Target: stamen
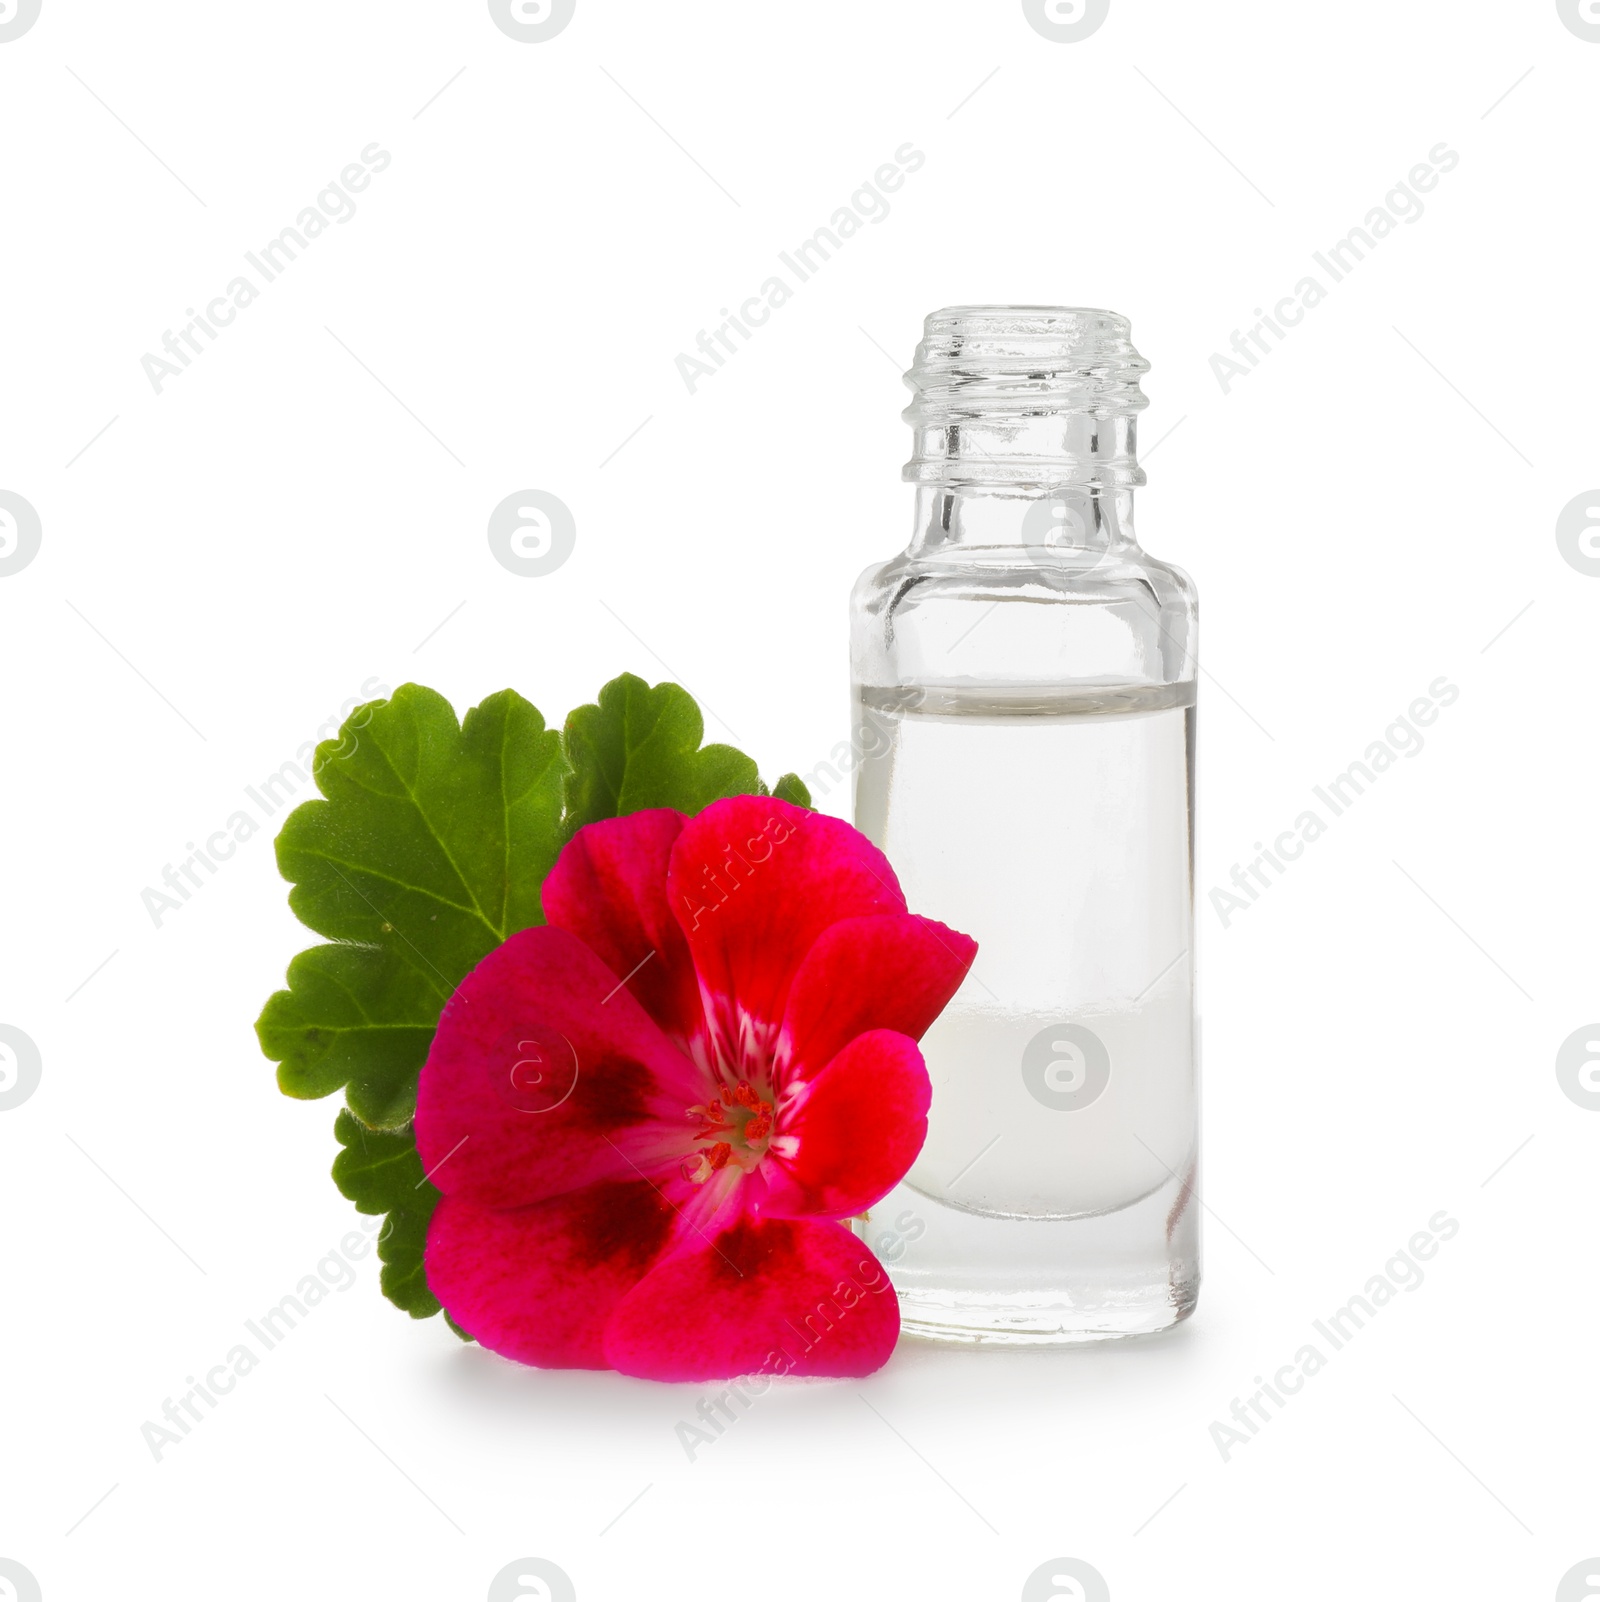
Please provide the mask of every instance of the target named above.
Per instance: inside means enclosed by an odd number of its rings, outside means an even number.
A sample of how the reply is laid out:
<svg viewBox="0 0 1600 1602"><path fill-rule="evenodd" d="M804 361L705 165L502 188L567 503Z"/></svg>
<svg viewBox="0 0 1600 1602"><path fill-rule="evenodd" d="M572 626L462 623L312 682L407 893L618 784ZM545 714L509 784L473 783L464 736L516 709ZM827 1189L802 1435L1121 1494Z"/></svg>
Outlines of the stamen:
<svg viewBox="0 0 1600 1602"><path fill-rule="evenodd" d="M723 1108L714 1101L708 1105L691 1106L687 1111L687 1116L698 1117L706 1128L712 1129L726 1127L726 1118Z"/></svg>
<svg viewBox="0 0 1600 1602"><path fill-rule="evenodd" d="M700 1185L732 1163L737 1170L748 1171L759 1161L761 1153L756 1149L771 1141L776 1124L776 1107L746 1080L734 1085L723 1083L705 1104L688 1107L687 1115L700 1123L692 1138L696 1143L709 1143L705 1150L685 1157L680 1166L685 1179Z"/></svg>

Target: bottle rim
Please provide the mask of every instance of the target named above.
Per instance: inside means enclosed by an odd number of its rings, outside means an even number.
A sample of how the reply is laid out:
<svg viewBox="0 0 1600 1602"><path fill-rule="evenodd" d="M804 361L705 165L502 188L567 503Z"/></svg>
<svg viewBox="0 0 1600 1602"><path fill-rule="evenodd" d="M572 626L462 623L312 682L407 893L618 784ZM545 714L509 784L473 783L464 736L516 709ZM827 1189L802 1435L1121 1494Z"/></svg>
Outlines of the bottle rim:
<svg viewBox="0 0 1600 1602"><path fill-rule="evenodd" d="M915 450L903 476L918 482L1070 483L1133 486L1146 482L1135 458L1135 418L1149 404L1138 382L1151 365L1133 346L1129 318L1102 308L1007 305L955 305L928 314L912 366L904 375L914 399L901 415L914 430Z"/></svg>

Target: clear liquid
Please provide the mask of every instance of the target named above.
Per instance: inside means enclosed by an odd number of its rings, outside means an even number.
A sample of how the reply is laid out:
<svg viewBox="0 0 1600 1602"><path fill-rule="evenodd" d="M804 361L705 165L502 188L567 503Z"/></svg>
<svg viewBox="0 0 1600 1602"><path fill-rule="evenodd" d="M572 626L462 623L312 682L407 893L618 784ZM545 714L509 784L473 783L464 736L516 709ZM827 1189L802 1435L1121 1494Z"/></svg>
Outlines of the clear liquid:
<svg viewBox="0 0 1600 1602"><path fill-rule="evenodd" d="M1095 686L1043 692L976 687L858 692L856 820L894 865L911 907L973 935L980 948L971 974L922 1043L934 1091L926 1144L905 1182L883 1205L977 1216L968 1226L951 1219L947 1244L993 1238L976 1219L1067 1220L1150 1213L1161 1255L1160 1224L1170 1204L1182 1209L1196 1153L1197 1109L1192 982L1193 686ZM1043 1293L1050 1263L1015 1265ZM972 1274L993 1279L997 1264L971 1263Z"/></svg>

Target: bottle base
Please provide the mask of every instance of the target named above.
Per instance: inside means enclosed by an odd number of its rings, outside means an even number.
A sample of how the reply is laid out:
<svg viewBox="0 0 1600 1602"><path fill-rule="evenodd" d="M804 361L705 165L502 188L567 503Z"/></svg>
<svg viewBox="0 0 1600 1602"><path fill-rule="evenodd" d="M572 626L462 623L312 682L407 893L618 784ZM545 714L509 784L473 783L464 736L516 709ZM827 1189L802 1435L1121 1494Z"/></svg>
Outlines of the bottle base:
<svg viewBox="0 0 1600 1602"><path fill-rule="evenodd" d="M1155 1192L1119 1210L1095 1216L1063 1219L1023 1219L980 1215L954 1208L903 1183L855 1226L886 1266L899 1299L903 1334L922 1341L973 1346L1061 1346L1154 1334L1174 1327L1193 1313L1200 1290L1198 1208L1192 1189L1175 1178Z"/></svg>
<svg viewBox="0 0 1600 1602"><path fill-rule="evenodd" d="M1016 1300L998 1302L994 1298L956 1299L935 1303L919 1295L900 1294L902 1335L935 1344L1001 1347L1065 1346L1158 1334L1188 1319L1197 1302L1197 1286L1190 1286L1187 1296L1172 1295L1093 1309L1077 1306L1032 1304Z"/></svg>

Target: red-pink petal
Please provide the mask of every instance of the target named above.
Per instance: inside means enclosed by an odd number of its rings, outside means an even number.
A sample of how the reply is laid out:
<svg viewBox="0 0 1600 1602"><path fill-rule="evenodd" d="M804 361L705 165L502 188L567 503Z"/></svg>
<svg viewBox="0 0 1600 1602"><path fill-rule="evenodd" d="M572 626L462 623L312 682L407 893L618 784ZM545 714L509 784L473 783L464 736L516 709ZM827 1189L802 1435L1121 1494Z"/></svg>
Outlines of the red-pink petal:
<svg viewBox="0 0 1600 1602"><path fill-rule="evenodd" d="M824 930L803 960L788 996L781 1051L801 1075L814 1074L857 1035L872 1029L889 1029L918 1040L958 989L978 949L973 939L933 920L909 914L847 918Z"/></svg>
<svg viewBox="0 0 1600 1602"><path fill-rule="evenodd" d="M673 1211L648 1183L600 1184L524 1208L497 1211L449 1194L441 1198L430 1222L425 1257L427 1283L453 1319L486 1348L518 1361L545 1367L607 1368L602 1335L613 1309L648 1271L667 1239Z"/></svg>
<svg viewBox="0 0 1600 1602"><path fill-rule="evenodd" d="M518 1207L604 1180L650 1176L674 1160L664 1152L674 1143L684 1148L685 1108L705 1098L705 1077L672 1045L599 957L565 930L542 926L518 933L490 954L464 979L444 1011L419 1083L415 1133L424 1168L438 1189L490 1206Z"/></svg>
<svg viewBox="0 0 1600 1602"><path fill-rule="evenodd" d="M863 1242L836 1223L743 1218L702 1247L664 1257L615 1307L604 1337L605 1356L614 1368L639 1377L671 1381L722 1379L755 1373L860 1376L874 1371L889 1358L899 1331L898 1303L884 1270Z"/></svg>
<svg viewBox="0 0 1600 1602"><path fill-rule="evenodd" d="M782 1122L784 1156L769 1163L768 1194L761 1204L764 1215L777 1217L849 1217L874 1204L905 1176L926 1138L931 1086L919 1048L907 1036L883 1029L856 1036L803 1091L801 1105Z"/></svg>
<svg viewBox="0 0 1600 1602"><path fill-rule="evenodd" d="M739 1033L741 1012L771 1033L780 1022L791 982L807 952L825 928L847 917L906 912L905 900L886 858L865 837L843 822L769 797L741 796L714 803L686 824L673 849L668 880L670 906L685 932L693 959L725 1043Z"/></svg>
<svg viewBox="0 0 1600 1602"><path fill-rule="evenodd" d="M616 975L625 976L628 989L668 1035L685 1044L706 1032L698 981L683 932L667 905L667 872L672 849L684 825L684 815L670 809L652 809L584 826L566 846L545 880L541 896L547 922L580 938Z"/></svg>

